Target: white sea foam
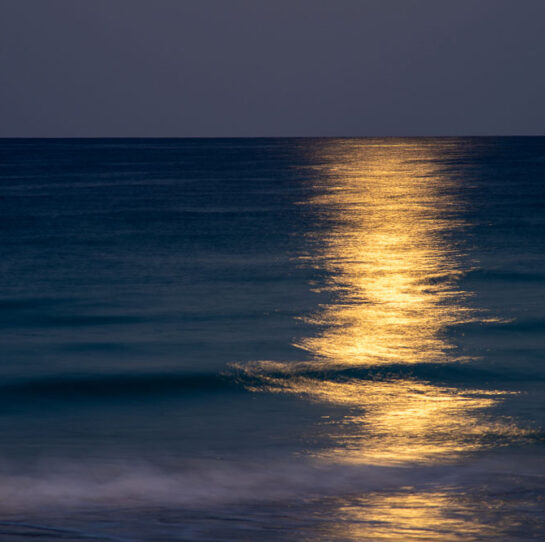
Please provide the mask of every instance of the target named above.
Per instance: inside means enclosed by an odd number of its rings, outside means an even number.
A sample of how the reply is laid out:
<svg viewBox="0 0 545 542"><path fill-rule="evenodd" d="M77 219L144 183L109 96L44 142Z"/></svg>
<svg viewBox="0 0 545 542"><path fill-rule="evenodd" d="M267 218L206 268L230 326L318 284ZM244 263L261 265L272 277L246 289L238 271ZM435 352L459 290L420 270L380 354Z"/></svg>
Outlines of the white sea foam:
<svg viewBox="0 0 545 542"><path fill-rule="evenodd" d="M503 456L483 459L462 465L385 467L364 464L354 465L333 464L299 459L291 461L243 462L212 460L200 460L165 466L142 461L124 462L120 460L80 462L52 459L24 468L4 464L0 473L0 513L55 507L136 507L141 506L196 507L226 505L240 503L316 498L331 496L363 494L379 491L394 491L411 486L417 491L450 487L497 487L505 492L524 486L545 494L545 478L539 456Z"/></svg>

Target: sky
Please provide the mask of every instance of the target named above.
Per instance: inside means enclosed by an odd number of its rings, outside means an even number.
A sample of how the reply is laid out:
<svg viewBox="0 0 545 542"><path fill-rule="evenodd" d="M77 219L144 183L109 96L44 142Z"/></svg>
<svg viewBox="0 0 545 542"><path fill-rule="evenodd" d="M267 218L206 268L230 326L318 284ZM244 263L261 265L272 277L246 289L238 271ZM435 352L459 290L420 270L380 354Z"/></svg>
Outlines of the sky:
<svg viewBox="0 0 545 542"><path fill-rule="evenodd" d="M0 0L0 137L186 137L482 135L545 135L545 0Z"/></svg>

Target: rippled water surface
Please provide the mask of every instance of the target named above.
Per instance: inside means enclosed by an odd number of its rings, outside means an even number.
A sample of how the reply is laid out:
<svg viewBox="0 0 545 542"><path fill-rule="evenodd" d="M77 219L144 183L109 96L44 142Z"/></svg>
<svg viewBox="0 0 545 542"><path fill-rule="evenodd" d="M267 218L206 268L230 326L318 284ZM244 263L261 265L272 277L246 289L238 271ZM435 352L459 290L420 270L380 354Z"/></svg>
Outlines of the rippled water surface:
<svg viewBox="0 0 545 542"><path fill-rule="evenodd" d="M3 540L291 540L539 540L545 538L545 138L389 138L375 139L0 140L0 223L3 253L0 262L0 325L2 336L0 375L0 533Z"/></svg>

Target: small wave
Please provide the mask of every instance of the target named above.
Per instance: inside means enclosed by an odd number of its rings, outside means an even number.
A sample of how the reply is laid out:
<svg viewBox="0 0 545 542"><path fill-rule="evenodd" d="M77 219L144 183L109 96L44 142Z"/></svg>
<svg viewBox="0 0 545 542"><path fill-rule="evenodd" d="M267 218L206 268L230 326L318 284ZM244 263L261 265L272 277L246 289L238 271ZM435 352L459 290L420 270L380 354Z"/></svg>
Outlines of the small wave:
<svg viewBox="0 0 545 542"><path fill-rule="evenodd" d="M492 370L463 363L443 364L392 364L376 367L331 365L314 362L286 362L260 361L248 363L233 363L222 373L193 373L189 374L163 373L113 374L85 374L77 376L53 376L8 382L0 385L0 401L11 402L15 400L44 399L67 401L82 399L124 399L129 397L186 395L196 393L218 393L254 391L268 388L271 381L281 380L287 383L292 379L311 379L317 383L339 383L351 381L402 380L414 380L467 387L485 382L499 384L508 377L510 381L527 380L528 376L522 372L516 375L510 367L508 375L499 368Z"/></svg>
<svg viewBox="0 0 545 542"><path fill-rule="evenodd" d="M39 379L20 381L0 386L0 397L6 399L15 397L19 399L23 397L44 398L63 400L72 400L76 398L125 398L129 396L174 394L185 394L195 392L214 392L243 391L243 386L237 382L222 375L206 374L152 374L79 376L81 377L50 377Z"/></svg>
<svg viewBox="0 0 545 542"><path fill-rule="evenodd" d="M509 380L528 380L528 375L523 372L517 373L510 368L507 376L499 367L489 368L481 367L462 362L445 363L385 364L378 366L355 366L308 361L294 362L258 361L249 363L235 363L230 365L240 382L250 386L259 386L259 382L268 381L272 379L288 379L292 377L298 377L312 379L317 381L340 382L351 380L376 380L417 379L423 381L433 381L437 383L448 383L466 385L473 385L477 383L503 381L508 376Z"/></svg>
<svg viewBox="0 0 545 542"><path fill-rule="evenodd" d="M13 297L11 298L4 298L0 299L0 313L4 311L9 311L11 316L11 311L24 310L36 310L36 308L48 308L55 307L62 304L66 304L70 300L66 298L49 297L33 297L29 298L21 297Z"/></svg>

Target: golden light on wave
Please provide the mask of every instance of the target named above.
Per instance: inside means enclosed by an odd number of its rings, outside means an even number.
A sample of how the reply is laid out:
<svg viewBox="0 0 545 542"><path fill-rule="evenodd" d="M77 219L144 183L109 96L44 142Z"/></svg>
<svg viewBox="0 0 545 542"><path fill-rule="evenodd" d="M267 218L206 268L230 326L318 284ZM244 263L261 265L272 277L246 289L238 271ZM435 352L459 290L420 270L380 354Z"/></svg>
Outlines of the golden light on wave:
<svg viewBox="0 0 545 542"><path fill-rule="evenodd" d="M320 455L324 459L340 460L344 462L389 465L404 464L412 462L434 462L483 448L492 436L495 444L525 437L525 432L508 420L497 420L487 417L486 411L510 393L493 390L470 390L462 391L454 387L438 386L410 379L382 380L372 380L318 381L313 378L294 376L288 379L276 376L263 376L273 368L268 364L261 364L259 369L269 391L279 391L298 394L313 400L344 406L350 408L350 414L343 417L341 421L331 421L331 435L337 444Z"/></svg>

